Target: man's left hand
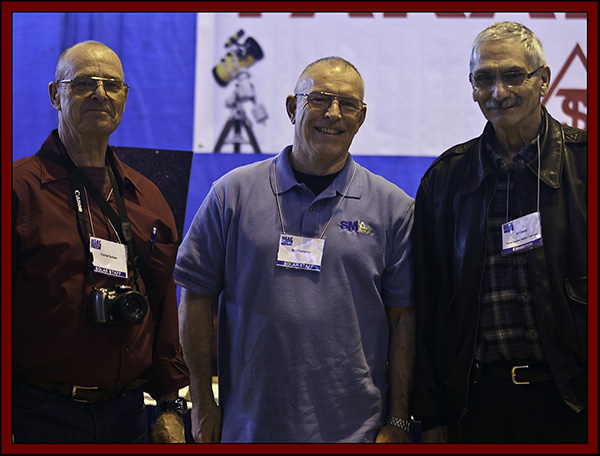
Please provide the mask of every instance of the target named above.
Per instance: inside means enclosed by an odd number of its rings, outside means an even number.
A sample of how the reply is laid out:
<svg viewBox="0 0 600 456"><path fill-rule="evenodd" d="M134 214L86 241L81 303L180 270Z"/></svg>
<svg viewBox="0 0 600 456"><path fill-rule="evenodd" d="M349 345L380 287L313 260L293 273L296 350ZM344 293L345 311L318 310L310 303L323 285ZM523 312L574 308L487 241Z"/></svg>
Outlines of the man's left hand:
<svg viewBox="0 0 600 456"><path fill-rule="evenodd" d="M385 424L380 430L376 438L375 443L408 443L409 439L409 433L395 426Z"/></svg>
<svg viewBox="0 0 600 456"><path fill-rule="evenodd" d="M167 411L160 414L157 418L152 431L152 443L185 443L185 431L183 419L181 416L174 412Z"/></svg>

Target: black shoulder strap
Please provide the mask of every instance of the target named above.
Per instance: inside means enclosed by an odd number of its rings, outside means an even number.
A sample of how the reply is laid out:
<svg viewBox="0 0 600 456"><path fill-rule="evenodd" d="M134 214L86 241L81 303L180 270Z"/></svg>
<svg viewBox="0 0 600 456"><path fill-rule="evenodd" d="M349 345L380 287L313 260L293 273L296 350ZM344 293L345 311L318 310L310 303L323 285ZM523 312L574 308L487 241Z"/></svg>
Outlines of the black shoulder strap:
<svg viewBox="0 0 600 456"><path fill-rule="evenodd" d="M41 149L35 155L47 158L62 166L67 170L75 198L77 198L77 191L82 183L99 206L103 213L107 216L126 244L130 253L135 281L141 275L147 292L150 297L156 290L155 281L151 280L150 274L142 257L133 240L131 225L128 218L124 202L109 160L107 158L107 167L119 213L118 215L102 196L100 192L84 173L70 160L62 159L54 153ZM76 201L76 208L80 229L88 257L88 262L93 276L93 268L91 255L89 251L87 235L87 229L82 211Z"/></svg>
<svg viewBox="0 0 600 456"><path fill-rule="evenodd" d="M73 180L73 176L69 175L70 179L69 178L73 198L80 236L83 242L85 254L86 254L86 263L89 274L90 281L93 287L95 287L95 278L93 270L93 258L89 248L89 243L87 227L81 196L79 177L77 174ZM48 150L40 149L35 155L46 158L47 158L68 170L67 163L56 154Z"/></svg>

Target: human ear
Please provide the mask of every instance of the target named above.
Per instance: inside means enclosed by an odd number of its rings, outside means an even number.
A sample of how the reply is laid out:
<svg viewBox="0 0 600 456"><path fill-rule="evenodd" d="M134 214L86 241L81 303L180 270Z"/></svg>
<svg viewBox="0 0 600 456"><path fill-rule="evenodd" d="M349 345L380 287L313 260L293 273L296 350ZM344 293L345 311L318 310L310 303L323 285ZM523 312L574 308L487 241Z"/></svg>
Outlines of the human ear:
<svg viewBox="0 0 600 456"><path fill-rule="evenodd" d="M540 93L542 97L546 96L549 90L551 78L551 71L549 67L545 66L541 71L540 77L542 82L542 85L540 89Z"/></svg>
<svg viewBox="0 0 600 456"><path fill-rule="evenodd" d="M56 110L59 111L61 110L60 98L60 94L58 89L58 85L56 82L52 81L53 82L50 82L48 87L50 99L51 103Z"/></svg>
<svg viewBox="0 0 600 456"><path fill-rule="evenodd" d="M286 111L290 120L292 124L295 124L295 120L297 104L297 99L296 97L292 95L288 95L286 99Z"/></svg>

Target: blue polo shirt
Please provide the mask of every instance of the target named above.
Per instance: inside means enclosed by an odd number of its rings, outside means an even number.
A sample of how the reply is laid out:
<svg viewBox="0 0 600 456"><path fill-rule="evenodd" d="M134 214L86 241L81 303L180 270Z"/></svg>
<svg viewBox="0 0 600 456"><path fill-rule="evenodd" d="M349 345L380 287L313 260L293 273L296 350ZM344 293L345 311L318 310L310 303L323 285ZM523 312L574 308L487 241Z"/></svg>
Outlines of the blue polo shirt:
<svg viewBox="0 0 600 456"><path fill-rule="evenodd" d="M276 157L234 169L215 182L198 211L180 247L175 270L176 283L199 295L219 297L218 345L219 399L223 412L222 442L374 442L387 410L386 366L389 334L385 306L413 306L411 235L414 200L392 183L360 166L349 156L346 165L330 186L316 197L295 178L287 157L291 150L289 146ZM319 237L328 222L320 272L284 268L276 265L283 218L285 233L307 237ZM280 215L275 192L279 197Z"/></svg>

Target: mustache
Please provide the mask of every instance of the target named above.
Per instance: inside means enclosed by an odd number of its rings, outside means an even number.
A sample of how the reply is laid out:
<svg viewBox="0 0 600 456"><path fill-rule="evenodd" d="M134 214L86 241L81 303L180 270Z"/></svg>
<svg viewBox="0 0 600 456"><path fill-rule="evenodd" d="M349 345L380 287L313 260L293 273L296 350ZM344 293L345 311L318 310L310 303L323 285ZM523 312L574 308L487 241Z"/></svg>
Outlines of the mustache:
<svg viewBox="0 0 600 456"><path fill-rule="evenodd" d="M485 104L486 108L491 109L506 109L522 105L522 99L519 97L512 97L500 101L493 99L488 100Z"/></svg>

